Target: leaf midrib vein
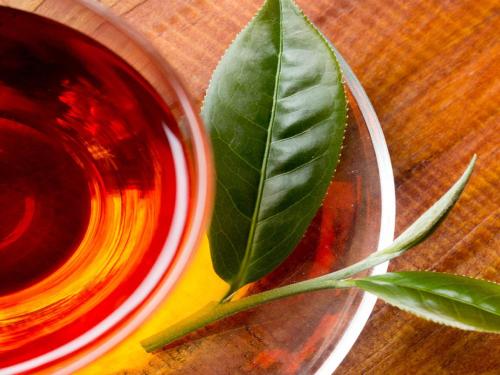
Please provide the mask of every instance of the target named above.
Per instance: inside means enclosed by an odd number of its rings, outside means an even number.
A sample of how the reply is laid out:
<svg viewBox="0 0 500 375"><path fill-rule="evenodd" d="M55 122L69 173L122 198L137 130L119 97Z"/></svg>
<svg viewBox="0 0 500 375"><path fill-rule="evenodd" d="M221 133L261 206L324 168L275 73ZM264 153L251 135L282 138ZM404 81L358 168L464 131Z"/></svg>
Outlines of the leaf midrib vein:
<svg viewBox="0 0 500 375"><path fill-rule="evenodd" d="M283 44L283 33L282 10L282 5L281 0L279 0L279 29L280 35L279 44L278 59L275 80L273 101L267 134L266 145L264 156L261 169L261 176L259 182L258 193L256 201L246 248L244 258L237 275L232 282L231 288L235 290L240 287L242 282L246 279L247 273L247 266L250 261L253 239L254 238L262 200L264 187L266 180L265 178L268 165L269 154L272 143L272 135L277 109L280 79L282 66Z"/></svg>

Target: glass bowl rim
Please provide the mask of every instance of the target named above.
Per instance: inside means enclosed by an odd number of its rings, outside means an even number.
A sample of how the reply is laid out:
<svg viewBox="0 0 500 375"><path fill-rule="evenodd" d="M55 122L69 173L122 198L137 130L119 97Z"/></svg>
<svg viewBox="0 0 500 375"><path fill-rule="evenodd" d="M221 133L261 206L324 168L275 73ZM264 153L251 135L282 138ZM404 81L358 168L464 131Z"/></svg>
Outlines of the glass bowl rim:
<svg viewBox="0 0 500 375"><path fill-rule="evenodd" d="M210 143L201 120L185 87L175 71L147 39L133 28L127 21L111 12L107 7L94 0L71 0L90 11L100 16L142 48L155 64L165 79L166 85L175 96L186 119L184 125L188 131L193 148L190 152L194 165L193 172L195 183L191 185L191 206L190 219L183 217L180 235L175 245L178 250L169 256L166 250L167 238L161 253L145 278L132 294L102 321L79 336L64 344L48 352L5 368L0 368L0 374L15 374L33 371L47 367L56 374L72 373L93 361L114 347L132 333L153 313L179 280L200 243L210 218L213 206L214 189L213 184L214 171ZM73 355L77 355L79 351L83 352L75 361L71 360ZM63 364L60 368L54 367L59 363ZM176 203L175 216L179 210ZM155 266L161 269L154 271ZM151 281L151 277L157 281Z"/></svg>
<svg viewBox="0 0 500 375"><path fill-rule="evenodd" d="M330 43L335 53L343 74L345 82L349 88L363 116L373 147L379 175L381 204L380 213L380 227L377 251L389 245L394 240L396 213L396 200L393 170L389 152L382 128L373 106L360 82L349 65L337 49ZM370 316L377 300L375 296L363 291L361 302L336 345L316 371L315 375L330 375L336 370L348 354L360 335ZM377 275L387 272L389 262L387 261L372 268L369 275Z"/></svg>

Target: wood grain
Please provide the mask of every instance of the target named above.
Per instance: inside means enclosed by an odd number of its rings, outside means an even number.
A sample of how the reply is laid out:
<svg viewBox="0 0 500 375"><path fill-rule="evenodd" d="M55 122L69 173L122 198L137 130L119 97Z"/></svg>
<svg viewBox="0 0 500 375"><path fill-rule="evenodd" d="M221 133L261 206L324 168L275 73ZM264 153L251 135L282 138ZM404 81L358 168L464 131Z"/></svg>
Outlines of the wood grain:
<svg viewBox="0 0 500 375"><path fill-rule="evenodd" d="M397 227L400 231L444 191L457 176L473 153L479 154L479 161L472 180L457 208L431 240L390 265L391 270L426 269L458 273L500 281L500 196L498 192L500 185L500 45L497 37L500 26L500 4L495 0L334 0L297 0L305 12L338 47L359 77L374 105L383 127L392 158L397 189L398 214ZM500 336L470 333L442 327L416 318L379 302L358 342L339 369L337 374L496 374L500 372ZM116 12L122 15L149 38L178 71L196 100L201 100L212 70L238 30L250 19L261 3L257 0L168 0L103 0Z"/></svg>

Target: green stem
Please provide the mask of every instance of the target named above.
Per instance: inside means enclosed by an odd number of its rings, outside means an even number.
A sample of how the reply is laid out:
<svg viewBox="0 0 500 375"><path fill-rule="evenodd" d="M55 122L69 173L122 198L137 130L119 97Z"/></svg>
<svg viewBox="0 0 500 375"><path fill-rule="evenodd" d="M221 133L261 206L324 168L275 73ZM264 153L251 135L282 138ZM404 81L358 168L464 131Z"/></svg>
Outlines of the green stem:
<svg viewBox="0 0 500 375"><path fill-rule="evenodd" d="M290 285L288 286L293 286L305 283L309 286L308 281L314 282L340 280L345 279L358 273L389 260L390 260L399 255L392 251L392 244L391 246L381 251L372 254L366 258L356 263L337 271L309 280L303 282ZM229 289L220 302L222 304L228 303L235 292L233 289Z"/></svg>
<svg viewBox="0 0 500 375"><path fill-rule="evenodd" d="M345 279L358 273L368 269L392 259L397 256L395 254L387 253L383 251L379 251L374 253L366 258L356 263L337 271L318 277L314 280L322 281L320 280L340 280Z"/></svg>
<svg viewBox="0 0 500 375"><path fill-rule="evenodd" d="M333 288L343 288L356 286L354 281L345 279L355 274L396 257L425 240L439 225L449 212L458 199L471 175L477 157L474 156L465 172L449 191L445 194L418 219L408 228L389 246L350 266L338 271L313 279L270 290L243 298L239 300L226 302L232 295L235 290L231 289L219 304L213 303L175 325L161 332L142 341L142 346L149 352L156 350L187 334L216 321L234 314L277 299L305 292Z"/></svg>
<svg viewBox="0 0 500 375"><path fill-rule="evenodd" d="M196 330L214 322L237 313L277 299L307 292L325 289L338 288L343 288L355 286L351 280L343 280L362 271L396 257L399 253L385 252L392 247L373 254L363 260L345 268L316 278L292 284L256 294L234 301L227 301L228 293L219 304L213 303L206 306L194 314L174 325L142 341L141 344L147 352L152 352Z"/></svg>
<svg viewBox="0 0 500 375"><path fill-rule="evenodd" d="M335 288L347 288L355 285L348 280L337 280L321 279L317 278L285 286L256 294L234 301L221 304L210 304L184 320L142 341L141 344L148 353L157 350L189 333L219 320L237 313L280 298L291 296L305 292Z"/></svg>

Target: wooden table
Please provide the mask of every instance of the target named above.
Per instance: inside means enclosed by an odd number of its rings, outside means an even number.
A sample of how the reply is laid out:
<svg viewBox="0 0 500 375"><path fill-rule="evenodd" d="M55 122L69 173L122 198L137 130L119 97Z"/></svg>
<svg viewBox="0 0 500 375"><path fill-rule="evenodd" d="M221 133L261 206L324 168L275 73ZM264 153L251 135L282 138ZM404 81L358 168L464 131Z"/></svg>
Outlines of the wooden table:
<svg viewBox="0 0 500 375"><path fill-rule="evenodd" d="M475 173L463 197L446 222L428 242L391 263L390 270L435 270L480 277L500 282L500 54L500 4L494 0L297 0L305 12L336 45L360 79L373 103L383 127L392 158L396 183L398 208L397 231L407 226L451 184L475 152L480 156ZM358 341L336 373L345 374L500 374L500 336L459 331L424 321L379 302ZM223 53L234 37L260 6L262 0L101 0L146 35L177 70L195 99L200 102L212 71Z"/></svg>
<svg viewBox="0 0 500 375"><path fill-rule="evenodd" d="M444 226L426 244L391 263L390 270L428 270L445 271L500 281L500 209L500 46L498 36L500 28L500 4L494 0L297 0L305 12L335 44L355 71L372 101L384 130L392 159L396 183L398 208L397 230L404 228L443 192L458 175L473 153L478 153L479 159L473 178L463 197ZM341 374L428 374L498 374L500 370L500 336L463 332L424 321L379 302L360 338L337 372ZM212 71L227 46L260 5L261 0L102 0L148 36L179 72L195 99L200 101ZM215 10L220 17L216 19L203 16ZM176 33L167 30L175 26Z"/></svg>

